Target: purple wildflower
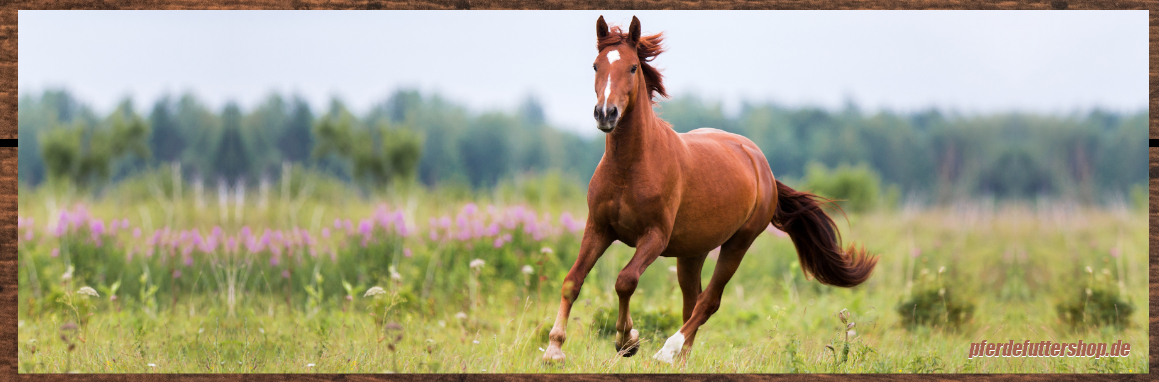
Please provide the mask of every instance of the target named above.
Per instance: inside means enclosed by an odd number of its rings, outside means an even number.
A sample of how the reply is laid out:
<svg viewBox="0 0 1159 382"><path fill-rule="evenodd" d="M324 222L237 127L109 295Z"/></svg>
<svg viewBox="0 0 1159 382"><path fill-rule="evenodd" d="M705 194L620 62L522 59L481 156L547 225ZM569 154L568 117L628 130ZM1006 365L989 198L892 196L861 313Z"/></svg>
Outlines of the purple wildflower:
<svg viewBox="0 0 1159 382"><path fill-rule="evenodd" d="M371 220L367 219L362 219L359 224L358 230L361 235L365 236L369 236L371 233L373 228L373 224Z"/></svg>

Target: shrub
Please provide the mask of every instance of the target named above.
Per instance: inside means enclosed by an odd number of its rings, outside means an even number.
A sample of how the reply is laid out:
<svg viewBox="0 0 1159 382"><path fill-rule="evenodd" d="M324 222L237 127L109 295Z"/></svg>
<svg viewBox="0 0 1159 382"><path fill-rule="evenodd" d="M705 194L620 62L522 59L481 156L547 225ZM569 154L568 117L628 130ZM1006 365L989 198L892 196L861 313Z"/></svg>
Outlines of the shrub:
<svg viewBox="0 0 1159 382"><path fill-rule="evenodd" d="M904 327L911 329L919 326L936 327L951 329L957 329L970 320L975 307L973 303L957 296L952 286L945 283L945 279L940 276L941 272L933 274L923 271L923 275L913 287L910 299L900 303L896 306L896 311L901 317L901 322Z"/></svg>
<svg viewBox="0 0 1159 382"><path fill-rule="evenodd" d="M1096 275L1087 267L1088 277L1086 283L1079 282L1079 286L1070 289L1072 293L1063 297L1061 302L1056 306L1059 317L1063 322L1073 328L1091 328L1109 326L1121 331L1129 325L1128 319L1134 308L1131 303L1123 299L1118 284L1113 280L1108 269Z"/></svg>
<svg viewBox="0 0 1159 382"><path fill-rule="evenodd" d="M804 181L806 189L825 197L838 200L838 204L844 209L854 212L862 212L870 210L877 206L881 193L880 176L867 165L863 163L856 166L843 165L831 170L821 163L811 163L807 169Z"/></svg>

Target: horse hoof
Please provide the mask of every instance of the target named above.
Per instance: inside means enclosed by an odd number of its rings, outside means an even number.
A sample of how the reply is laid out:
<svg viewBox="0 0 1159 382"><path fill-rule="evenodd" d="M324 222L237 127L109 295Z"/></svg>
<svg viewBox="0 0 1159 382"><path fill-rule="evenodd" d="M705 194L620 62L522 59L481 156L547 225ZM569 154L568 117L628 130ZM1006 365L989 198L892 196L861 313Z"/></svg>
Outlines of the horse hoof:
<svg viewBox="0 0 1159 382"><path fill-rule="evenodd" d="M639 333L635 328L630 330L629 338L626 345L622 346L617 346L617 352L621 353L622 357L631 357L638 353L639 347Z"/></svg>
<svg viewBox="0 0 1159 382"><path fill-rule="evenodd" d="M682 348L685 341L685 338L681 332L677 331L674 335L667 340L662 348L655 354L653 358L659 361L671 364L673 363L674 357Z"/></svg>
<svg viewBox="0 0 1159 382"><path fill-rule="evenodd" d="M562 364L565 360L566 356L559 347L549 346L545 352L542 358L545 362L553 364Z"/></svg>
<svg viewBox="0 0 1159 382"><path fill-rule="evenodd" d="M639 348L638 344L633 344L635 345L630 345L630 347L629 348L625 350L621 350L623 358L624 357L632 357L638 352Z"/></svg>

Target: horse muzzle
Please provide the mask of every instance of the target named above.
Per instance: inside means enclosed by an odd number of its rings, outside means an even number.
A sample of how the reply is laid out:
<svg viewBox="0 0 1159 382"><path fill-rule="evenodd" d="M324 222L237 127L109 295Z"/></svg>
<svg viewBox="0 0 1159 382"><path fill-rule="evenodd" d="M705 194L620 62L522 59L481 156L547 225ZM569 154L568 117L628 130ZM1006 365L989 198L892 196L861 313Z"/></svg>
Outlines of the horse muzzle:
<svg viewBox="0 0 1159 382"><path fill-rule="evenodd" d="M594 117L597 122L597 128L603 132L609 133L614 129L621 117L618 107L614 106L606 110L602 109L601 107L597 106L594 111Z"/></svg>

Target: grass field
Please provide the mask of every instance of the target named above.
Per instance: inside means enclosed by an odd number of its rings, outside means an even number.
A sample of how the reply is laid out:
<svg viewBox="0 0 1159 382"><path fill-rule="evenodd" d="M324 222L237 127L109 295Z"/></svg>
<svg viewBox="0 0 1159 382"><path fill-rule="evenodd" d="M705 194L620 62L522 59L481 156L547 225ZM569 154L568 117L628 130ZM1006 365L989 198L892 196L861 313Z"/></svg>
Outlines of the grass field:
<svg viewBox="0 0 1159 382"><path fill-rule="evenodd" d="M114 195L95 200L66 199L43 190L20 191L19 370L23 373L201 373L205 372L316 373L436 372L441 373L1079 373L1094 372L1147 373L1147 219L1143 208L1091 208L1062 203L1014 204L963 203L937 208L905 207L838 218L845 241L862 244L882 258L869 282L852 289L832 288L804 279L790 240L772 229L757 240L727 290L721 308L700 331L690 358L671 366L650 358L679 324L680 297L670 259L658 259L644 275L632 301L632 315L643 340L637 357L617 357L607 330L615 308L614 278L633 251L618 242L605 254L585 283L568 328L565 365L545 365L540 359L559 301L560 282L575 257L586 210L580 197L534 199L496 193L457 198L414 192L393 194L374 204L351 197L251 200L239 212L233 200L222 210L214 198L202 203L193 195L147 198ZM971 343L983 341L1130 342L1132 353L1122 358L1058 357L967 358ZM468 266L474 258L485 261L480 269ZM90 286L99 298L77 292ZM703 276L710 276L715 262L710 259ZM365 296L376 285L383 294ZM852 328L838 316L844 309Z"/></svg>

